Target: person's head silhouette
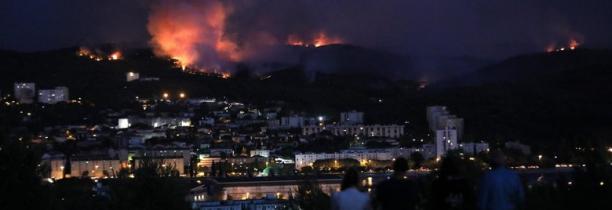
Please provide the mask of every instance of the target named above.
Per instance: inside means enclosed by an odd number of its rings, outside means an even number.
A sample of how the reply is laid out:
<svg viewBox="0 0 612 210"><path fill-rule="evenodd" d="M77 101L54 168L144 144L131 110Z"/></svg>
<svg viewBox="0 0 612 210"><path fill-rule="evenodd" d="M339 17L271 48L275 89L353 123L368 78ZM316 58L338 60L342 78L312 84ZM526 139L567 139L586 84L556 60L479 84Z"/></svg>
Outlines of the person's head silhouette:
<svg viewBox="0 0 612 210"><path fill-rule="evenodd" d="M346 170L344 177L341 184L341 190L344 190L348 188L354 187L358 187L359 183L359 172L354 168L350 168Z"/></svg>
<svg viewBox="0 0 612 210"><path fill-rule="evenodd" d="M505 167L507 159L506 158L505 154L500 150L496 150L492 152L490 156L490 163L493 168L496 168Z"/></svg>
<svg viewBox="0 0 612 210"><path fill-rule="evenodd" d="M405 173L408 169L408 162L405 158L401 157L398 157L393 164L393 168L395 176L396 175L404 175Z"/></svg>

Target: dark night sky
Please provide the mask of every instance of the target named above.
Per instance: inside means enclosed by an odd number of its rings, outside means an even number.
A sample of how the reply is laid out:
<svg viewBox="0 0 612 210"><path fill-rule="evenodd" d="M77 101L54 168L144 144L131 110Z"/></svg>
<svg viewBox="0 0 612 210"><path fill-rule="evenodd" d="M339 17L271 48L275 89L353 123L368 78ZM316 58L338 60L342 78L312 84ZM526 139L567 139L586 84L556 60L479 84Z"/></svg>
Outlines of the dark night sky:
<svg viewBox="0 0 612 210"><path fill-rule="evenodd" d="M612 47L612 1L606 0L494 0L390 0L386 1L354 0L313 1L305 0L288 1L278 0L233 0L228 3L235 9L228 21L228 31L243 38L256 31L265 30L281 34L291 31L305 31L324 29L340 36L354 44L384 49L402 53L487 56L494 57L541 50L551 42L565 43L571 36L581 38L586 45L596 47ZM154 1L142 0L4 0L0 2L0 48L27 51L43 50L77 45L112 42L146 44L149 37L146 27L149 10ZM177 3L189 5L189 0L178 0Z"/></svg>

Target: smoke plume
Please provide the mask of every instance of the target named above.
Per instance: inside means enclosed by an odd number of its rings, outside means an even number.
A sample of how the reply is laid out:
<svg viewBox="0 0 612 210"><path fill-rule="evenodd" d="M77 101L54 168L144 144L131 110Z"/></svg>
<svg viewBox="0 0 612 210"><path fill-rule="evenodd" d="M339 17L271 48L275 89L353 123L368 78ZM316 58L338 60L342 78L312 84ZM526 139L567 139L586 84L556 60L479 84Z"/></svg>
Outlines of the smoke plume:
<svg viewBox="0 0 612 210"><path fill-rule="evenodd" d="M224 36L225 25L225 20L229 11L220 1L175 1L165 0L153 5L149 18L148 29L152 37L151 42L157 55L167 56L177 60L183 67L193 65L206 69L217 69L221 68L224 62L240 60L241 56L236 45Z"/></svg>
<svg viewBox="0 0 612 210"><path fill-rule="evenodd" d="M589 1L578 7L571 0L559 0L554 4L541 0L528 1L519 3L513 0L463 2L450 0L422 1L392 0L381 2L366 0L311 1L305 0L160 0L151 5L147 28L157 55L175 58L182 65L205 70L225 70L237 62L280 60L290 57L295 60L286 49L287 45L314 47L330 44L345 43L389 52L403 56L432 58L439 57L460 57L464 56L491 59L498 59L522 53L543 51L553 43L560 47L575 39L579 44L610 45L606 35L611 33L603 26L611 23L610 11L612 4L600 4ZM440 75L459 72L452 68L427 65L422 67L423 71L439 71Z"/></svg>
<svg viewBox="0 0 612 210"><path fill-rule="evenodd" d="M240 21L249 21L243 15L247 14L246 9L253 9L254 5L247 2L227 1L212 0L208 1L178 0L180 1L162 0L152 6L147 28L152 37L150 42L158 56L166 56L177 60L183 68L187 66L204 71L217 70L225 70L231 63L257 60L279 55L283 53L282 47L286 45L297 45L305 47L318 47L326 45L342 43L342 38L330 34L321 29L311 26L306 29L294 27L294 30L288 30L283 33L275 33L277 29L272 28L278 19L268 19L258 13L251 23L259 29L250 28L246 30L236 27L246 23Z"/></svg>

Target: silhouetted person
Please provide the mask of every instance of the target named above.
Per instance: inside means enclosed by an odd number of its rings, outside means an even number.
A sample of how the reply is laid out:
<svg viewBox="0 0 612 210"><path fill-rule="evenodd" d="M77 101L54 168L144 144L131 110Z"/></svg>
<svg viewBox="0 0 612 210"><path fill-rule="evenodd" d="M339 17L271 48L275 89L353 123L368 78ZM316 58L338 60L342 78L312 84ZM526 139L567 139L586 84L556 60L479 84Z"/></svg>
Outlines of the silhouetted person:
<svg viewBox="0 0 612 210"><path fill-rule="evenodd" d="M443 161L437 179L434 180L432 188L432 197L433 201L432 204L435 210L470 210L475 209L476 201L472 186L465 176L465 168L461 163L457 156L453 155L448 155Z"/></svg>
<svg viewBox="0 0 612 210"><path fill-rule="evenodd" d="M522 184L517 173L505 167L506 158L501 151L492 152L491 160L492 170L487 172L482 178L479 190L478 207L481 210L515 210L520 208L524 200L524 193Z"/></svg>
<svg viewBox="0 0 612 210"><path fill-rule="evenodd" d="M332 197L332 210L361 210L370 209L370 203L369 194L359 191L359 175L358 171L353 168L349 168L346 172L341 185L341 191L336 193Z"/></svg>
<svg viewBox="0 0 612 210"><path fill-rule="evenodd" d="M375 193L375 204L377 209L388 210L410 210L415 209L417 199L417 195L414 183L406 178L406 172L408 169L408 164L406 159L400 157L396 159L393 165L394 173L390 178L378 184Z"/></svg>

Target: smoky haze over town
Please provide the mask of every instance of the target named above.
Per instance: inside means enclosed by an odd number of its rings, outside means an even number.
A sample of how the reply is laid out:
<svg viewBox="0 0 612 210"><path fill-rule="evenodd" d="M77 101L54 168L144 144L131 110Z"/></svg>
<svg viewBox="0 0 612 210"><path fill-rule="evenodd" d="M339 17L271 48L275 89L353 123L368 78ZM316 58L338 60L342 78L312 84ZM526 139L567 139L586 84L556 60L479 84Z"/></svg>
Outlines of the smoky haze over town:
<svg viewBox="0 0 612 210"><path fill-rule="evenodd" d="M0 209L191 209L195 210L242 209L483 209L609 209L612 180L612 97L612 2L601 0L573 1L395 0L383 1L351 0L318 1L302 0L193 0L77 1L9 0L0 2L0 152L1 192Z"/></svg>

